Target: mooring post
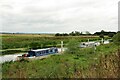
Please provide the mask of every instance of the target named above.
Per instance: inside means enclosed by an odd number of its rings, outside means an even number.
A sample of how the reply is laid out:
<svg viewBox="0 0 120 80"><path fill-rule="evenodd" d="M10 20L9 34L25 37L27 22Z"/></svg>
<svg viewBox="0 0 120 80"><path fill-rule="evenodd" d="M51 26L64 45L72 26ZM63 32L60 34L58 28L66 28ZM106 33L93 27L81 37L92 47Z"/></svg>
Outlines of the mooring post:
<svg viewBox="0 0 120 80"><path fill-rule="evenodd" d="M104 41L102 37L102 44L104 44Z"/></svg>
<svg viewBox="0 0 120 80"><path fill-rule="evenodd" d="M89 40L88 38L88 42L89 44Z"/></svg>
<svg viewBox="0 0 120 80"><path fill-rule="evenodd" d="M63 41L61 41L61 53L63 53Z"/></svg>

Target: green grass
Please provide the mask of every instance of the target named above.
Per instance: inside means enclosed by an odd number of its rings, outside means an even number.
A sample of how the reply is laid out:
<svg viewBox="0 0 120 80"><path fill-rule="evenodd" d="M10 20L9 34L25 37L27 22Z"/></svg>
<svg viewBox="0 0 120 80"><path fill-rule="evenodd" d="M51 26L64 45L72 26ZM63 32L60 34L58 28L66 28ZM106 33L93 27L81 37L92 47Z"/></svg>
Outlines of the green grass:
<svg viewBox="0 0 120 80"><path fill-rule="evenodd" d="M66 78L71 77L69 78L82 77L89 77L87 76L91 73L90 70L94 67L90 68L92 64L99 64L100 59L101 61L101 56L104 55L110 55L116 52L118 48L117 46L112 43L110 44L109 44L98 46L96 51L94 52L93 48L89 48L79 49L73 54L66 52L64 54L60 55L50 55L52 56L41 60L22 60L14 62L7 62L2 65L3 78L31 78L41 78L39 77L46 78L64 78L64 77ZM64 41L65 46L66 46L70 39L73 38L78 41L80 42L87 41L87 39L90 39L90 41L94 40L98 40L101 38L94 36L76 36L60 37L56 37L53 35L41 36L43 35L2 35L2 49L1 51L6 54L12 54L26 51L30 48L41 48L55 46L60 47L60 42L61 40ZM95 75L90 75L93 76Z"/></svg>
<svg viewBox="0 0 120 80"><path fill-rule="evenodd" d="M18 34L3 34L5 35L0 35L2 38L2 43L0 47L2 47L0 52L4 53L2 54L4 55L9 54L13 54L17 53L26 52L30 49L28 48L36 48L34 49L38 48L37 49L50 47L57 46L55 47L60 47L61 41L64 41L64 46L67 46L67 44L71 38L73 38L80 42L87 41L89 39L91 40L89 41L95 40L99 40L101 39L97 36L67 36L57 37L53 35L34 35L20 34L22 35ZM21 50L20 48L24 49L25 50ZM1 53L0 55L2 55Z"/></svg>
<svg viewBox="0 0 120 80"><path fill-rule="evenodd" d="M63 77L68 78L83 77L87 77L87 74L91 74L91 72L89 72L89 69L92 64L99 64L99 60L101 59L101 55L111 55L111 54L116 52L117 50L117 46L112 43L110 44L109 44L98 46L96 52L94 53L92 48L79 49L79 51L77 53L73 54L65 53L61 55L50 55L52 56L45 59L39 60L26 60L14 62L9 62L3 63L2 67L3 77L4 78L31 78L41 78L39 77L46 78L62 78L60 77L65 78ZM88 73L84 73L87 72L88 70ZM94 75L93 76L94 78Z"/></svg>
<svg viewBox="0 0 120 80"><path fill-rule="evenodd" d="M0 56L11 54L24 53L26 52L27 54L27 51L21 50L6 50L4 51L0 51L1 55L0 53Z"/></svg>
<svg viewBox="0 0 120 80"><path fill-rule="evenodd" d="M55 46L60 47L60 42L63 41L64 41L65 46L67 42L72 38L74 38L80 42L87 41L87 39L90 39L91 41L93 40L97 40L101 39L97 36L93 37L95 36L84 36L86 37L78 36L73 36L75 37L71 36L63 37L49 36L42 36L41 38L41 35L14 35L16 34L12 35L14 34L11 34L7 35L2 35L2 49L7 49L22 48L41 48Z"/></svg>

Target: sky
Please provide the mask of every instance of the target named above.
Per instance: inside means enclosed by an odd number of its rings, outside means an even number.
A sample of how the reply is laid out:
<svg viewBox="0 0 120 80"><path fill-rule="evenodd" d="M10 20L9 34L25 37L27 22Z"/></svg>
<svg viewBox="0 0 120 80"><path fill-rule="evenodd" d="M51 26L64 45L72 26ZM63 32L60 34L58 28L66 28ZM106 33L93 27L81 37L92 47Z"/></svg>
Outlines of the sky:
<svg viewBox="0 0 120 80"><path fill-rule="evenodd" d="M103 30L108 31L118 31L118 1L120 0L0 0L0 24L1 28L0 31L5 32L24 32L47 33L58 33L56 32L63 33L68 33L74 31L88 31L92 33Z"/></svg>

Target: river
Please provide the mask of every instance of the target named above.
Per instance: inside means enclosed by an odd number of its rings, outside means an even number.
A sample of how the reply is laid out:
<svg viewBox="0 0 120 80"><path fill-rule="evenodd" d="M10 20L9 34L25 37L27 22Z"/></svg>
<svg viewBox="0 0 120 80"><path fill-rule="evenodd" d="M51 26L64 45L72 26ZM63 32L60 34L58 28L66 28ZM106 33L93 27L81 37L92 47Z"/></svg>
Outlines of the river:
<svg viewBox="0 0 120 80"><path fill-rule="evenodd" d="M9 61L16 61L17 60L17 56L22 56L23 54L27 54L25 53L19 53L17 54L13 54L0 56L0 63L3 63ZM108 44L109 42L108 41L104 41L104 44ZM61 48L58 48L58 52L60 53L61 52ZM66 48L63 48L63 50L64 52ZM42 58L44 56L39 56ZM32 57L31 56L31 58L32 58Z"/></svg>

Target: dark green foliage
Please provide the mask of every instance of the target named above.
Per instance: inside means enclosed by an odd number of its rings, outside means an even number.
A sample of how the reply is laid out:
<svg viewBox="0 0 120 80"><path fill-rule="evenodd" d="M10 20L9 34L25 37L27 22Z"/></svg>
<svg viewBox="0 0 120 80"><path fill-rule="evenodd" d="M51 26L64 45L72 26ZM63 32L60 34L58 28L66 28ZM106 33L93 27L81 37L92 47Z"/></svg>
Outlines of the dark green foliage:
<svg viewBox="0 0 120 80"><path fill-rule="evenodd" d="M86 32L85 34L82 34L82 32L76 31L72 31L72 32L68 34L66 33L56 33L55 36L74 36L87 35L91 35L91 33L87 31Z"/></svg>
<svg viewBox="0 0 120 80"><path fill-rule="evenodd" d="M100 34L99 38L100 36L100 38L104 38L104 34Z"/></svg>
<svg viewBox="0 0 120 80"><path fill-rule="evenodd" d="M56 33L55 36L60 36L60 33Z"/></svg>
<svg viewBox="0 0 120 80"><path fill-rule="evenodd" d="M57 33L56 32L55 36L70 36L66 33L61 33L63 34Z"/></svg>
<svg viewBox="0 0 120 80"><path fill-rule="evenodd" d="M117 33L115 32L109 32L102 30L100 31L102 32L95 32L94 35L99 35L104 34L102 35L108 36L112 34L112 35Z"/></svg>
<svg viewBox="0 0 120 80"><path fill-rule="evenodd" d="M77 52L79 49L79 44L80 44L77 40L73 39L69 40L69 41L67 45L67 53L69 53L73 54L77 53Z"/></svg>
<svg viewBox="0 0 120 80"><path fill-rule="evenodd" d="M74 57L74 59L79 59L79 57Z"/></svg>
<svg viewBox="0 0 120 80"><path fill-rule="evenodd" d="M71 36L80 36L82 34L78 31L72 31L72 32L68 34Z"/></svg>
<svg viewBox="0 0 120 80"><path fill-rule="evenodd" d="M110 33L109 32L108 37L112 37L111 38L116 34L112 33Z"/></svg>
<svg viewBox="0 0 120 80"><path fill-rule="evenodd" d="M116 45L120 46L120 32L119 32L113 37L113 41Z"/></svg>
<svg viewBox="0 0 120 80"><path fill-rule="evenodd" d="M23 58L19 61L22 62L29 62L29 60Z"/></svg>

